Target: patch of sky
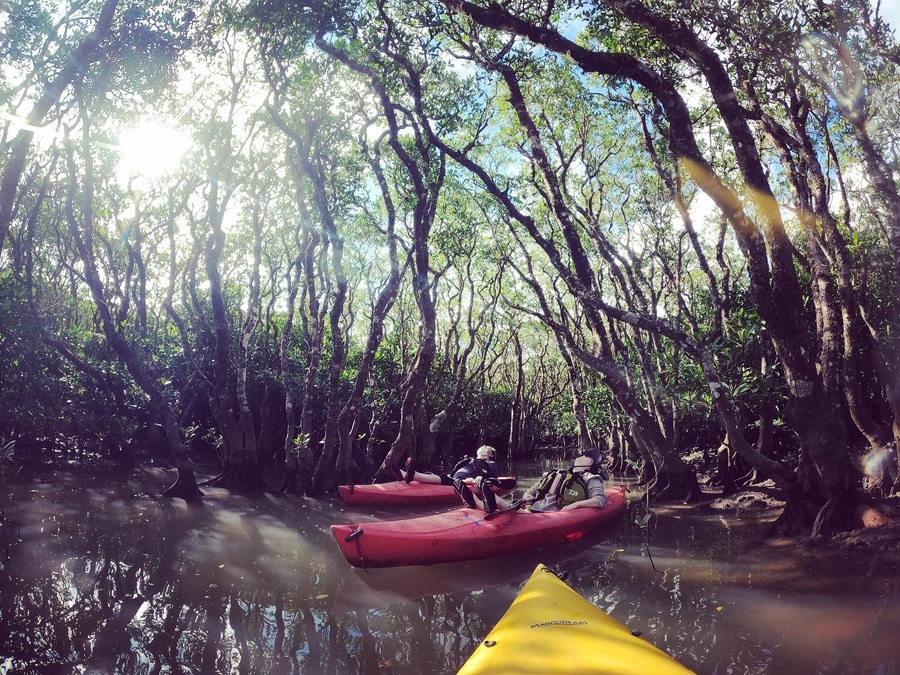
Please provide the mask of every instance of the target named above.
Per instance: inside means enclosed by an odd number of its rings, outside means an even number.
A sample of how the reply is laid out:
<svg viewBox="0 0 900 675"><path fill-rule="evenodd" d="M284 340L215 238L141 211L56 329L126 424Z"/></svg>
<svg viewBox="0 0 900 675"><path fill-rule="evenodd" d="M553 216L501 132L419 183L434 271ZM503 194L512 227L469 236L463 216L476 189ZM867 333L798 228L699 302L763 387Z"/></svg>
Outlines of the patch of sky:
<svg viewBox="0 0 900 675"><path fill-rule="evenodd" d="M587 26L587 22L584 16L583 8L578 7L571 7L562 13L558 21L558 26L561 34L569 40L576 41L577 38Z"/></svg>
<svg viewBox="0 0 900 675"><path fill-rule="evenodd" d="M881 16L885 22L895 31L895 38L900 28L900 3L895 0L888 0L884 2L877 0L873 4L880 10Z"/></svg>

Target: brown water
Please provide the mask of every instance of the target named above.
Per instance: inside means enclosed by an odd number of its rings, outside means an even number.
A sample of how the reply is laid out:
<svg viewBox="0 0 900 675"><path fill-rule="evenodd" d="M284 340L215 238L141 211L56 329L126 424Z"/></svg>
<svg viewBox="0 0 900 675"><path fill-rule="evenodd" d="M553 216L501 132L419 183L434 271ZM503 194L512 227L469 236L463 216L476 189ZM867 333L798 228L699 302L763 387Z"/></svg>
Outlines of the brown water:
<svg viewBox="0 0 900 675"><path fill-rule="evenodd" d="M454 674L505 610L539 561L569 574L568 583L582 595L698 673L900 674L900 592L897 560L882 555L797 549L786 542L760 545L757 538L771 513L701 513L681 508L653 510L650 559L634 517L643 513L643 503L633 503L622 527L568 550L539 552L471 563L365 571L352 569L341 556L328 531L330 523L413 515L403 511L356 512L338 502L270 497L252 500L211 489L203 506L190 509L182 502L155 499L170 476L148 471L124 485L107 478L54 474L52 481L0 486L0 673L153 673Z"/></svg>

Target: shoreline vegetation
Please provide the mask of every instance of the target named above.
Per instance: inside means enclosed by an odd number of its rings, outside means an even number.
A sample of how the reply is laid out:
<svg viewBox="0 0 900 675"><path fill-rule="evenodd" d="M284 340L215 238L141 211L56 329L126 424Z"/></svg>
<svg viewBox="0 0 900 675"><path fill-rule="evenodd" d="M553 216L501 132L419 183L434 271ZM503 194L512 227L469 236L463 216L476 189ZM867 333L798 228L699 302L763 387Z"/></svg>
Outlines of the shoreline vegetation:
<svg viewBox="0 0 900 675"><path fill-rule="evenodd" d="M799 554L805 549L832 550L836 553L842 550L869 551L875 553L900 552L900 525L897 521L883 518L880 511L858 514L861 521L872 518L864 527L835 533L829 537L785 536L777 532L775 525L785 503L784 495L771 480L747 484L724 496L722 486L716 486L715 471L700 471L699 482L702 487L701 496L694 502L673 501L651 502L648 507L654 511L661 510L679 512L686 510L700 514L715 513L741 518L745 516L754 523L766 523L759 528L759 543L773 542L794 547ZM58 473L96 476L98 469L113 477L126 478L119 497L132 498L148 497L155 500L169 499L165 496L171 464L164 462L126 468L106 462L98 466L82 465L50 465L30 466L27 471L13 477L9 482L23 484L32 481L51 484ZM621 478L613 475L610 483L624 485L628 491L630 503L641 503L647 508L647 490L632 477ZM215 476L217 471L216 466L211 464L196 464L194 468L201 483ZM141 492L127 493L132 480L149 483L155 486L154 492L147 494ZM900 516L900 497L884 500L883 505L889 512ZM307 497L286 495L284 497L302 507ZM327 496L331 503L340 508L346 508L336 494ZM246 495L250 499L262 498L264 493ZM266 490L273 496L279 496L278 490ZM527 480L516 489L525 489L528 484ZM210 505L217 503L214 499L209 501Z"/></svg>
<svg viewBox="0 0 900 675"><path fill-rule="evenodd" d="M337 0L297 3L260 0L193 5L173 0L34 0L0 4L0 167L0 478L10 481L44 462L167 466L165 497L200 504L208 490L332 499L337 485L392 479L408 459L424 469L448 465L486 443L509 462L539 462L553 453L605 452L611 471L643 485L650 506L703 502L710 472L729 499L750 484L778 490L777 536L836 543L862 528L893 533L900 482L900 42L879 1L793 0L789 3L643 0Z"/></svg>

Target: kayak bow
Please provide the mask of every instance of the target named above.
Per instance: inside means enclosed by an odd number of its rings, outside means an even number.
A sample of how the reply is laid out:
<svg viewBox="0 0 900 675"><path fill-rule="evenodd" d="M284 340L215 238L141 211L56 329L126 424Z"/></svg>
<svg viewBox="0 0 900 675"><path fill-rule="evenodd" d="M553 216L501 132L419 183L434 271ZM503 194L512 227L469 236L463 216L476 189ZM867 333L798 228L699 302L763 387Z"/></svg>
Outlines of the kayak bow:
<svg viewBox="0 0 900 675"><path fill-rule="evenodd" d="M520 675L524 673L539 673L549 675L629 675L646 673L656 675L688 675L692 672L646 641L631 634L630 630L580 596L543 565L539 565L504 615L459 671L457 675Z"/></svg>

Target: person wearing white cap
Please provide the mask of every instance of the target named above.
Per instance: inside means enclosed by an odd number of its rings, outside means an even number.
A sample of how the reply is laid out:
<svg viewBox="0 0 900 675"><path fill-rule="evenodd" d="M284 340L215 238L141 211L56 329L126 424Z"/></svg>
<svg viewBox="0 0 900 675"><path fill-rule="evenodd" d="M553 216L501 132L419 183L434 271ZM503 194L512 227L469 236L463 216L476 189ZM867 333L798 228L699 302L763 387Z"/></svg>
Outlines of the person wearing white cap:
<svg viewBox="0 0 900 675"><path fill-rule="evenodd" d="M575 459L570 469L559 469L547 472L527 490L521 499L511 504L500 498L493 498L489 494L483 505L485 511L489 514L500 508L506 510L524 507L529 511L536 512L562 511L583 508L602 508L606 505L605 482L606 478L601 453L596 450L590 450ZM475 484L481 490L478 479Z"/></svg>
<svg viewBox="0 0 900 675"><path fill-rule="evenodd" d="M454 467L449 474L437 474L415 471L412 464L411 458L407 460L406 471L401 471L404 480L408 483L414 480L418 482L436 484L453 485L463 501L472 508L476 507L474 496L468 488L464 489L466 480L473 479L490 482L499 478L499 468L495 461L496 449L491 446L483 445L477 449L474 457L467 457L459 461Z"/></svg>
<svg viewBox="0 0 900 675"><path fill-rule="evenodd" d="M576 457L571 468L567 470L557 470L546 473L524 494L522 500L529 510L535 512L544 512L562 510L569 510L588 507L602 508L606 503L604 471L600 453L592 450Z"/></svg>
<svg viewBox="0 0 900 675"><path fill-rule="evenodd" d="M406 471L400 470L406 482L416 481L426 483L450 485L455 480L473 478L480 476L495 478L499 476L499 470L495 461L496 449L487 445L482 445L477 449L474 457L466 457L459 461L448 474L438 474L419 472L412 469L412 457L406 461Z"/></svg>

